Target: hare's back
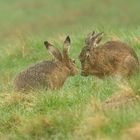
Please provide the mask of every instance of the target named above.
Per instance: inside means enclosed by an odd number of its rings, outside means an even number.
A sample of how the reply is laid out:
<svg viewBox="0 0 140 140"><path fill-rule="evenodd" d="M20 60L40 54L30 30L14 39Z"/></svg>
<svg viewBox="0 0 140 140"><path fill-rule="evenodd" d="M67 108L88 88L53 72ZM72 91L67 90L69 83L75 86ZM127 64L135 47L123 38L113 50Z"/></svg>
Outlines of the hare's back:
<svg viewBox="0 0 140 140"><path fill-rule="evenodd" d="M28 68L27 71L35 71L37 73L47 73L45 74L49 73L48 74L52 73L52 72L57 66L57 64L55 62L51 61L43 61L39 63L38 63L35 65Z"/></svg>
<svg viewBox="0 0 140 140"><path fill-rule="evenodd" d="M108 41L108 42L104 44L100 47L102 51L108 53L106 54L111 55L115 57L116 55L116 57L125 58L126 56L130 56L134 57L137 62L138 62L138 58L134 50L129 46L125 43L118 41Z"/></svg>
<svg viewBox="0 0 140 140"><path fill-rule="evenodd" d="M120 73L125 73L127 75L131 75L136 71L138 70L139 64L138 58L134 50L126 44L118 41L110 41L106 43L102 46L103 52L106 52L105 55L108 60L112 65L115 69L116 71L120 71Z"/></svg>
<svg viewBox="0 0 140 140"><path fill-rule="evenodd" d="M123 53L121 52L125 53L128 53L134 55L136 55L133 49L125 43L118 41L110 41L106 42L104 45L100 46L103 48L102 49L109 51L107 52L116 52Z"/></svg>
<svg viewBox="0 0 140 140"><path fill-rule="evenodd" d="M48 83L48 78L51 74L53 71L57 66L53 61L43 61L39 63L28 68L17 75L17 76L14 82L15 86L16 89L19 90L23 90L34 89L40 87L46 87Z"/></svg>

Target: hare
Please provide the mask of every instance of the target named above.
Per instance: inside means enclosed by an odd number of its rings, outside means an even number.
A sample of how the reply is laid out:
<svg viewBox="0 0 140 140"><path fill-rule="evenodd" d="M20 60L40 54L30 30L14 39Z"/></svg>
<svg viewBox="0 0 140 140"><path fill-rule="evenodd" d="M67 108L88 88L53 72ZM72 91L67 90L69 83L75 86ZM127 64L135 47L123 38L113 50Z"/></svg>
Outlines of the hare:
<svg viewBox="0 0 140 140"><path fill-rule="evenodd" d="M76 75L78 71L77 67L76 69L75 61L74 61L71 59L70 59L68 54L70 46L70 40L69 36L67 36L64 42L63 49L63 55L60 51L47 41L44 42L44 44L49 52L55 59L56 60L48 61L46 60L29 67L25 70L18 74L14 81L14 85L16 90L19 91L27 91L44 88L47 89L52 89L50 90L61 88L64 83L67 78L67 77Z"/></svg>
<svg viewBox="0 0 140 140"><path fill-rule="evenodd" d="M109 41L101 45L99 45L103 35L103 32L96 34L95 35L95 32L88 34L88 35L85 40L85 45L80 53L79 57L81 64L81 75L83 76L94 75L100 78L102 78L106 76L119 76L122 80L122 78L125 79L130 76L137 72L137 71L139 67L139 63L138 58L136 54L133 49L126 44L122 42L118 41Z"/></svg>

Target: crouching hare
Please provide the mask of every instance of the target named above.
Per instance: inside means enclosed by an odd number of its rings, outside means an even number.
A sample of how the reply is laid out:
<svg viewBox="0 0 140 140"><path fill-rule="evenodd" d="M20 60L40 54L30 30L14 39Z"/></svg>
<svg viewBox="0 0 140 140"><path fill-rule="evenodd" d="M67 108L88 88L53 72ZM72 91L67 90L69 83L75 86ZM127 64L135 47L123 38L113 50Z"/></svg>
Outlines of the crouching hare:
<svg viewBox="0 0 140 140"><path fill-rule="evenodd" d="M109 41L104 44L100 45L99 44L102 38L103 34L103 32L95 35L95 32L91 33L90 33L85 40L85 45L80 54L79 57L81 64L81 75L83 76L94 75L100 78L111 75L115 76L119 76L122 80L122 78L124 79L132 75L137 71L139 67L139 63L138 58L136 54L133 49L126 44L119 41Z"/></svg>
<svg viewBox="0 0 140 140"><path fill-rule="evenodd" d="M70 46L70 40L69 36L67 36L64 42L63 51L63 53L62 53L56 48L51 44L49 42L45 41L44 44L49 52L55 59L56 60L48 61L46 60L36 64L35 65L28 68L17 75L16 79L14 81L15 89L18 91L26 91L44 88L47 89L51 89L51 90L60 88L64 83L67 78L67 77L76 75L78 71L76 67L75 62L71 59L70 59L68 54Z"/></svg>

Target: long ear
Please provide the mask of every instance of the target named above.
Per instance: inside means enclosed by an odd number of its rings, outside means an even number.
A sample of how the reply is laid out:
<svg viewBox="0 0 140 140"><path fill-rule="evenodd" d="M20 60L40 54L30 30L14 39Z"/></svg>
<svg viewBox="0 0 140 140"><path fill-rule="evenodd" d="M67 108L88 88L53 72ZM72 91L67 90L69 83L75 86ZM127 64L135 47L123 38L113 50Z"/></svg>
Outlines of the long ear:
<svg viewBox="0 0 140 140"><path fill-rule="evenodd" d="M48 50L50 54L58 60L62 61L62 56L59 50L57 49L59 48L56 48L51 44L47 41L45 41L44 44Z"/></svg>
<svg viewBox="0 0 140 140"><path fill-rule="evenodd" d="M104 32L100 32L102 33L98 33L95 37L94 35L91 42L93 42L91 44L93 45L91 46L95 46L94 47L98 45L96 44L99 44L102 39L102 38L104 34Z"/></svg>
<svg viewBox="0 0 140 140"><path fill-rule="evenodd" d="M64 42L63 50L63 54L64 58L68 58L69 56L68 55L70 47L71 41L69 36L67 36Z"/></svg>
<svg viewBox="0 0 140 140"><path fill-rule="evenodd" d="M89 46L93 37L95 33L95 31L91 32L90 32L85 39L85 42L86 46Z"/></svg>

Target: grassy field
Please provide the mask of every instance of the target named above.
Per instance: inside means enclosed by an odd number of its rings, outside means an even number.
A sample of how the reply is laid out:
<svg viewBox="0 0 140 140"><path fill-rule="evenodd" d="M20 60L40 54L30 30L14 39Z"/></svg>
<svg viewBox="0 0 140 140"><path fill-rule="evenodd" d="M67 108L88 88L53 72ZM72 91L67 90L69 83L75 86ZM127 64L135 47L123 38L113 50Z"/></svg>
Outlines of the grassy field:
<svg viewBox="0 0 140 140"><path fill-rule="evenodd" d="M44 140L123 140L140 140L140 101L137 99L140 93L140 73L131 78L129 82L133 90L127 88L119 89L112 77L108 77L102 81L99 81L95 76L83 77L79 75L69 78L61 89L56 91L49 91L41 90L36 93L32 92L28 94L23 94L15 93L13 86L13 80L18 73L25 68L42 60L48 59L52 59L43 44L43 41L47 40L62 50L63 41L68 34L71 38L72 42L70 53L70 56L76 59L77 66L80 70L80 64L78 57L81 49L84 45L84 39L87 33L93 30L106 32L102 42L113 39L114 40L121 40L129 44L133 47L140 60L140 22L139 9L140 1L138 0L131 1L131 0L124 1L120 0L106 0L102 1L92 0L56 0L20 0L22 1L14 0L8 0L4 1L0 0L0 67L0 135L0 139L5 140L17 140L21 139ZM123 99L124 96L134 95L134 101L129 101L118 108L114 108L118 102L115 105L115 102L108 106L103 103L109 99Z"/></svg>

